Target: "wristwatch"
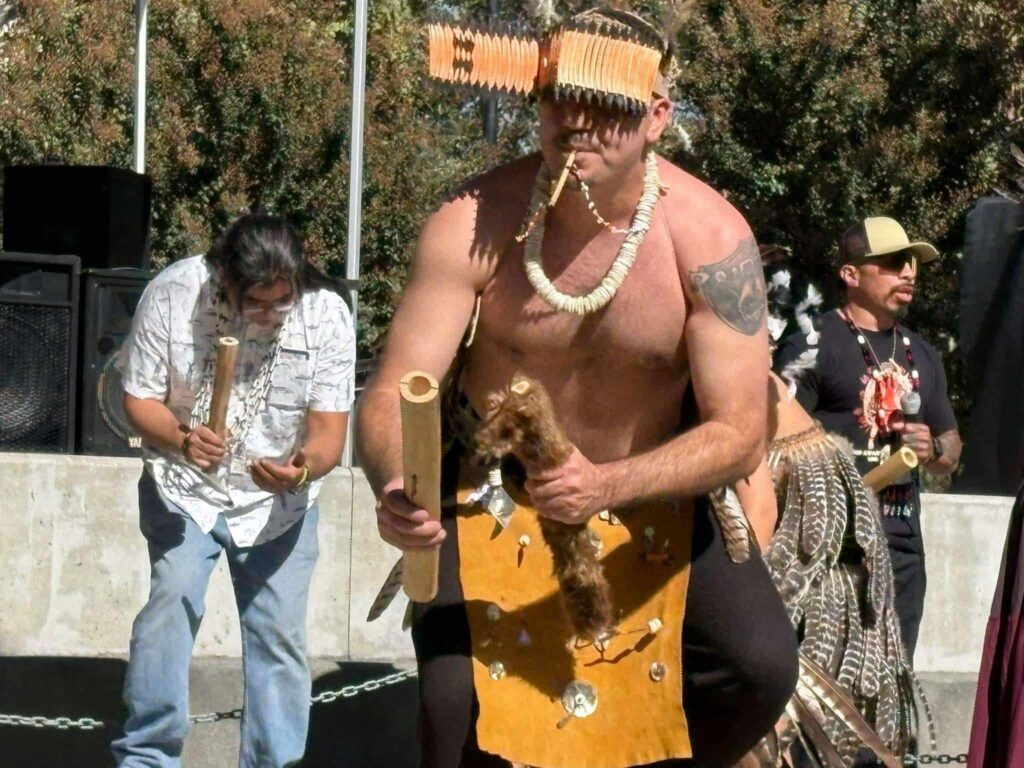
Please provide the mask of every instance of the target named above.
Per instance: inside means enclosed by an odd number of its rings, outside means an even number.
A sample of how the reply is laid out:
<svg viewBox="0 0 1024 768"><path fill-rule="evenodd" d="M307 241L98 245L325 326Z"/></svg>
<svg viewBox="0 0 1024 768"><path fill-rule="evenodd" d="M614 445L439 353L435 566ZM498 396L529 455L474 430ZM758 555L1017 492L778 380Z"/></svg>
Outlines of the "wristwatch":
<svg viewBox="0 0 1024 768"><path fill-rule="evenodd" d="M943 453L943 447L941 442L938 437L932 435L931 439L933 455L933 460L936 460L942 457Z"/></svg>

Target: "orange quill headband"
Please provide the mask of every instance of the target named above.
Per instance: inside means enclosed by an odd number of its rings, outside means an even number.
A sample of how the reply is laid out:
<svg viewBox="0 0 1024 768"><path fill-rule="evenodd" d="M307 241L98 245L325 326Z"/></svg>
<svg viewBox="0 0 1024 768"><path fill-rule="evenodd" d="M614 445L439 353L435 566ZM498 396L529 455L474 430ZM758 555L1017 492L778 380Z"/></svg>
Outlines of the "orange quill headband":
<svg viewBox="0 0 1024 768"><path fill-rule="evenodd" d="M527 96L535 93L550 94L556 99L573 99L634 114L646 111L654 94L665 95L666 89L660 68L668 46L655 32L637 28L605 12L589 11L573 17L540 40L528 34L440 22L428 24L429 76L437 82L476 93Z"/></svg>

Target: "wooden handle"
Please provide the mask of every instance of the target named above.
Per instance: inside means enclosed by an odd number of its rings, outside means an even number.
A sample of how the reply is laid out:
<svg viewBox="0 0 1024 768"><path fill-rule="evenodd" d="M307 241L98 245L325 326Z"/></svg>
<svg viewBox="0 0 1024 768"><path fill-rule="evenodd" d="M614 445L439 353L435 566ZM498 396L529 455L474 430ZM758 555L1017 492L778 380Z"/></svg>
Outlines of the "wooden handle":
<svg viewBox="0 0 1024 768"><path fill-rule="evenodd" d="M226 429L226 419L239 343L237 339L230 337L221 337L217 344L217 352L216 367L211 397L210 413L207 428L224 438Z"/></svg>
<svg viewBox="0 0 1024 768"><path fill-rule="evenodd" d="M891 484L898 478L917 467L919 462L917 455L908 447L904 446L890 456L885 462L864 475L863 480L868 487L877 492Z"/></svg>
<svg viewBox="0 0 1024 768"><path fill-rule="evenodd" d="M411 371L400 382L403 469L405 494L413 503L426 510L432 520L441 520L441 438L439 388L437 380L429 374L421 371ZM430 549L407 550L404 556L403 587L410 600L417 602L429 602L437 595L439 550L435 547Z"/></svg>
<svg viewBox="0 0 1024 768"><path fill-rule="evenodd" d="M576 155L576 150L572 150L567 157L563 168L557 180L554 184L548 204L548 208L553 208L556 204L562 192L569 175L572 170Z"/></svg>

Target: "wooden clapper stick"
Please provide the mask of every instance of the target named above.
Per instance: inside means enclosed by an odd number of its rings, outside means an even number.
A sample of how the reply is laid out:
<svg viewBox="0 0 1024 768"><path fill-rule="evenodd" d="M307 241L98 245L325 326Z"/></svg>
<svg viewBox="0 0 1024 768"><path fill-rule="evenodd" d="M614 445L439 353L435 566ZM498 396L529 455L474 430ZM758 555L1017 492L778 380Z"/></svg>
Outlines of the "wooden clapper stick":
<svg viewBox="0 0 1024 768"><path fill-rule="evenodd" d="M876 493L918 466L918 457L909 447L903 446L889 457L885 462L864 475L863 482Z"/></svg>
<svg viewBox="0 0 1024 768"><path fill-rule="evenodd" d="M431 520L441 520L441 437L439 388L437 380L427 372L413 371L406 374L400 382L400 399L404 492L410 501L428 512ZM403 587L410 600L417 602L428 602L436 596L438 588L439 547L427 549L406 550L404 554Z"/></svg>
<svg viewBox="0 0 1024 768"><path fill-rule="evenodd" d="M217 351L216 366L212 390L210 412L208 421L206 425L211 431L226 439L226 417L232 387L239 342L234 337L221 337L217 343Z"/></svg>

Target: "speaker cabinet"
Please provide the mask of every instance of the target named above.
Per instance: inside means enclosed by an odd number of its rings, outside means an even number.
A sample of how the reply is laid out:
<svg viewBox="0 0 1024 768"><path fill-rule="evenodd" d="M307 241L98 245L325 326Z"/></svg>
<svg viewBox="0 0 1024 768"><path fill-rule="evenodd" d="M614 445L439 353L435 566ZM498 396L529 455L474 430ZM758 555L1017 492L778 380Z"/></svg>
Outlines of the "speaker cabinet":
<svg viewBox="0 0 1024 768"><path fill-rule="evenodd" d="M966 366L969 399L973 403L969 427L966 431L962 470L953 482L953 493L1015 495L1024 477L1024 356L1024 225L1024 207L1000 195L980 199L968 216L960 287L960 350Z"/></svg>
<svg viewBox="0 0 1024 768"><path fill-rule="evenodd" d="M74 449L77 333L78 329L80 263L78 256L0 252L0 451L70 452Z"/></svg>
<svg viewBox="0 0 1024 768"><path fill-rule="evenodd" d="M102 455L140 455L141 441L131 428L123 408L123 391L120 375L115 367L118 352L129 333L136 308L152 273L138 270L84 270L82 280L82 321L78 451L85 454Z"/></svg>
<svg viewBox="0 0 1024 768"><path fill-rule="evenodd" d="M36 165L6 167L4 173L3 216L4 248L11 251L53 254L72 254L80 256L82 268L147 268L149 257L149 232L152 185L150 177L122 169L100 166Z"/></svg>

